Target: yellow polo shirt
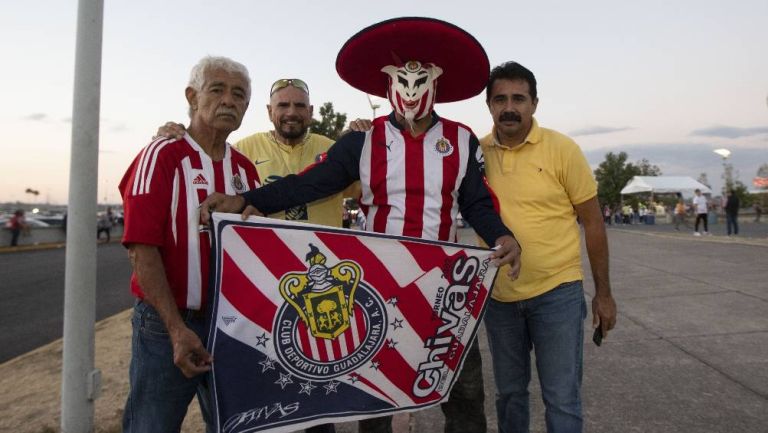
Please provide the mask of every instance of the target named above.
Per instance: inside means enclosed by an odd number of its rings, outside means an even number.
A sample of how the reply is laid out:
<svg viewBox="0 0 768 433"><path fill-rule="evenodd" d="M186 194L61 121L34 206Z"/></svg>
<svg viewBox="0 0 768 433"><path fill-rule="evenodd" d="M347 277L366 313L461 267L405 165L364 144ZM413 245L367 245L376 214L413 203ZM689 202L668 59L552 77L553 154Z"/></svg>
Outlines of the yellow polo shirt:
<svg viewBox="0 0 768 433"><path fill-rule="evenodd" d="M254 163L262 184L268 184L290 174L298 174L308 166L318 161L321 155L327 151L334 141L324 136L308 132L302 143L292 146L281 143L275 139L271 131L254 134L238 141L234 146ZM341 227L342 221L344 191L305 205L295 207L287 211L269 215L272 218L302 221L329 226Z"/></svg>
<svg viewBox="0 0 768 433"><path fill-rule="evenodd" d="M513 148L498 144L495 131L480 140L485 162L485 172L490 186L498 198L502 220L513 232L522 248L520 277L513 282L502 273L497 277L492 294L493 299L503 302L519 301L534 297L553 289L562 283L583 279L580 255L580 234L573 205L585 202L597 194L597 186L587 161L578 145L570 138L553 130L540 128L534 118L532 127L524 143Z"/></svg>

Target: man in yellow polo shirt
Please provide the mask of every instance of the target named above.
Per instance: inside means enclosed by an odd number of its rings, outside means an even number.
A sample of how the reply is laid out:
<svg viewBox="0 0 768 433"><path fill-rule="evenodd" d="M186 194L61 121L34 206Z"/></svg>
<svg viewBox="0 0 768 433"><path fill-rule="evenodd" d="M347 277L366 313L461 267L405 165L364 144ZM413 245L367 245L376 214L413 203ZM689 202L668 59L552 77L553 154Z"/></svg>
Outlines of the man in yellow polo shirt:
<svg viewBox="0 0 768 433"><path fill-rule="evenodd" d="M538 103L535 76L527 69L512 61L493 68L486 91L487 104L494 121L493 131L481 140L487 179L498 200L502 220L513 232L522 248L520 277L516 280L500 278L496 280L485 318L498 394L496 403L500 433L525 432L529 431L529 412L530 352L533 347L546 410L547 433L581 432L583 423L580 392L582 375L583 321L586 316L586 304L583 291L578 217L584 228L586 245L596 289L592 302L593 324L605 337L616 321L616 307L609 284L607 237L597 198L597 188L587 161L577 144L567 136L539 126L533 117Z"/></svg>

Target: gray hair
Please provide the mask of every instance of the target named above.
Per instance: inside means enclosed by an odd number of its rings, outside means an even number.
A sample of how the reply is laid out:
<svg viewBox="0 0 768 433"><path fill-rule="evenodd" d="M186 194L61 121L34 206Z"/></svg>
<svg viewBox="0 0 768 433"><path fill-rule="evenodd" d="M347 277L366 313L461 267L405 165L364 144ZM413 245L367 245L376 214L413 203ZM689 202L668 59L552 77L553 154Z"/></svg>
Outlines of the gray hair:
<svg viewBox="0 0 768 433"><path fill-rule="evenodd" d="M248 102L251 96L251 80L247 69L244 65L229 58L220 56L206 56L199 61L191 70L188 86L198 91L201 91L205 82L205 75L208 70L213 69L221 69L229 73L236 73L242 75L245 79L247 86L245 90ZM190 117L192 114L192 110L190 106L189 111Z"/></svg>

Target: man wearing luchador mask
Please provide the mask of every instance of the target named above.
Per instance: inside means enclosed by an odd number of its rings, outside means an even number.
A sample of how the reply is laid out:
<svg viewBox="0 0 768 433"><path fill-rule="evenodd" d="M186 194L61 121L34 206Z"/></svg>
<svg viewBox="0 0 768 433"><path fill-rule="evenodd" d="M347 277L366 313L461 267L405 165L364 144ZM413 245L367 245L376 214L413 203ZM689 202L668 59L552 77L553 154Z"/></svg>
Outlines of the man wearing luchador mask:
<svg viewBox="0 0 768 433"><path fill-rule="evenodd" d="M491 196L485 185L478 160L478 138L464 125L438 116L434 109L434 103L460 101L479 94L485 87L490 69L488 59L481 45L467 32L449 23L428 18L399 18L378 23L359 32L344 45L337 56L336 67L342 79L361 91L389 99L393 109L389 115L374 119L371 131L347 133L332 146L326 159L300 175L288 176L274 183L238 196L216 196L202 204L202 219L207 222L210 211L242 212L248 204L265 215L321 198L342 190L358 179L362 185L361 207L366 214L369 231L445 241L456 241L457 217L459 211L487 244L500 246L493 256L500 266L510 264L508 273L498 278L515 278L519 272L520 247L495 210ZM442 408L446 417L445 432L460 433L485 432L484 395L480 354L476 340L468 350L462 372ZM365 433L391 432L390 416L360 421L360 432Z"/></svg>

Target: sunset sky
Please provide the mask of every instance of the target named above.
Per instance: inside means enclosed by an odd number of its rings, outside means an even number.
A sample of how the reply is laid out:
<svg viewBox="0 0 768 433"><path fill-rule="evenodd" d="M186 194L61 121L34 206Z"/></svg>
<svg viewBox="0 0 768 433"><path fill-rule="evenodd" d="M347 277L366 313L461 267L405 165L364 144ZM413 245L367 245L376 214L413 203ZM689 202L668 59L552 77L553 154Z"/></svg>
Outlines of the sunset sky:
<svg viewBox="0 0 768 433"><path fill-rule="evenodd" d="M230 136L232 142L254 132L271 129L266 112L269 85L278 78L300 77L309 83L315 111L327 100L351 119L372 116L366 96L343 82L334 69L336 54L345 41L362 28L382 20L400 16L427 16L446 20L467 30L483 44L493 65L513 59L530 68L538 77L540 102L536 116L541 125L569 134L580 144L595 167L607 151L628 151L631 161L647 158L667 175L707 176L717 192L721 186L722 160L711 151L724 146L733 152L731 159L741 181L749 185L759 166L768 161L768 0L729 2L701 0L627 2L579 1L366 2L336 1L105 1L99 172L99 202L119 202L117 184L131 160L165 120L187 121L184 93L191 67L204 55L226 55L245 64L250 71L254 93L242 127ZM0 80L4 85L0 121L4 135L0 165L0 201L36 201L24 192L27 187L41 191L37 202L67 202L77 1L42 0L35 2L5 2L0 15L0 50L5 66L0 69ZM441 115L468 124L481 137L493 125L482 96L471 100L436 106Z"/></svg>

